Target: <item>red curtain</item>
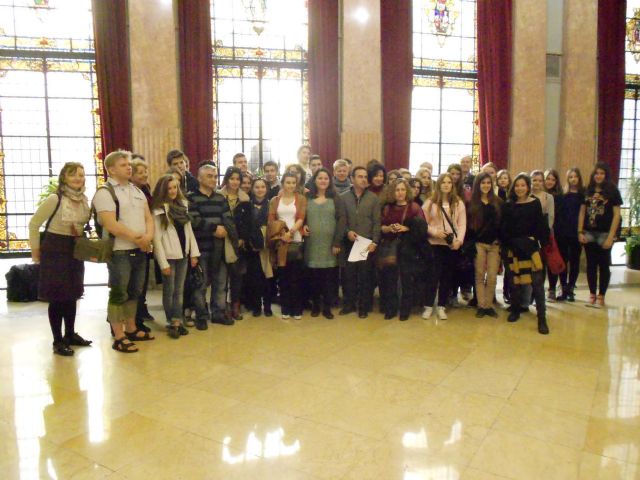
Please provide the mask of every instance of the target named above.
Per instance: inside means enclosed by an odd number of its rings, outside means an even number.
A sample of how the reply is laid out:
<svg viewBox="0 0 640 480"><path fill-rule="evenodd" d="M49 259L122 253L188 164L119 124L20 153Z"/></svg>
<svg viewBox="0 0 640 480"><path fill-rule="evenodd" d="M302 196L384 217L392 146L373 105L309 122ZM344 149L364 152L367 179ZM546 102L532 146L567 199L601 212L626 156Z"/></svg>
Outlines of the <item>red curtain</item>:
<svg viewBox="0 0 640 480"><path fill-rule="evenodd" d="M619 175L622 135L625 81L625 56L626 0L599 0L598 5L598 121L598 160L606 162L611 168L613 178L617 180Z"/></svg>
<svg viewBox="0 0 640 480"><path fill-rule="evenodd" d="M508 167L508 159L511 117L512 42L512 0L478 0L477 5L477 39L479 119L480 139L480 164L493 162L499 170Z"/></svg>
<svg viewBox="0 0 640 480"><path fill-rule="evenodd" d="M212 58L211 17L209 0L178 0L180 87L183 150L190 159L190 170L196 174L198 163L204 160L211 159L213 155L213 81Z"/></svg>
<svg viewBox="0 0 640 480"><path fill-rule="evenodd" d="M132 150L130 77L129 44L126 4L125 0L93 0L92 4L98 93L99 101L99 112L102 135L101 139L103 156L117 149Z"/></svg>
<svg viewBox="0 0 640 480"><path fill-rule="evenodd" d="M412 18L412 0L385 0L380 2L381 18L381 63L382 107L384 162L387 169L408 168L409 164L411 121L411 100L413 83Z"/></svg>
<svg viewBox="0 0 640 480"><path fill-rule="evenodd" d="M308 74L310 141L313 153L318 153L329 168L340 154L339 97L339 46L338 42L339 34L338 28L339 22L339 0L308 0L309 23L308 50Z"/></svg>

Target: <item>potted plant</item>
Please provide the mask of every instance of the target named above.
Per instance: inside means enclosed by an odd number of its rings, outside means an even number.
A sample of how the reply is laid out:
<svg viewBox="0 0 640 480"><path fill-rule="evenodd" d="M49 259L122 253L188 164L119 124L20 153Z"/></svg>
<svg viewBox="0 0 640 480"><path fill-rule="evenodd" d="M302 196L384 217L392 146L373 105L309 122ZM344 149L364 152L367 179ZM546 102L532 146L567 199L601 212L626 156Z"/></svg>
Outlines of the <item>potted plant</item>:
<svg viewBox="0 0 640 480"><path fill-rule="evenodd" d="M626 256L626 263L628 268L636 270L640 270L640 176L634 176L629 179L628 190L628 200L629 204L628 221L629 228L625 246Z"/></svg>

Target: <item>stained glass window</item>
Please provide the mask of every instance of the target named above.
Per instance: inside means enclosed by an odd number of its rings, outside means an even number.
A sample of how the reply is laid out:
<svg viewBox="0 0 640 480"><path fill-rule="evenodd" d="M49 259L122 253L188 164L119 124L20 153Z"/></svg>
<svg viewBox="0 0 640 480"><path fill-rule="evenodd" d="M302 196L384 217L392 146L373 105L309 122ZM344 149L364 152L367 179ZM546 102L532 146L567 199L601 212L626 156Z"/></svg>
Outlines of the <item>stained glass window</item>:
<svg viewBox="0 0 640 480"><path fill-rule="evenodd" d="M274 160L283 164L296 161L296 152L299 145L307 143L308 133L307 52L308 14L305 0L293 0L270 2L263 0L213 0L211 4L212 20L214 95L214 155L220 166L221 174L231 164L234 153L243 152L247 155L251 171L258 171L267 160Z"/></svg>
<svg viewBox="0 0 640 480"><path fill-rule="evenodd" d="M463 156L471 155L477 163L479 152L479 135L477 123L478 102L477 97L476 32L476 0L413 0L413 41L414 73L412 105L410 168L414 173L424 161L432 162L434 176L445 171L450 164L458 162Z"/></svg>
<svg viewBox="0 0 640 480"><path fill-rule="evenodd" d="M87 177L87 194L90 199L102 177L97 92L95 73L91 0L76 0L72 2L61 0L0 0L0 255L28 249L28 223L36 207L41 191L51 178L56 178L63 164L69 160L84 163Z"/></svg>
<svg viewBox="0 0 640 480"><path fill-rule="evenodd" d="M619 187L626 204L628 181L631 177L640 175L640 0L627 0L627 28L625 69L626 73L626 83L621 157L619 177Z"/></svg>

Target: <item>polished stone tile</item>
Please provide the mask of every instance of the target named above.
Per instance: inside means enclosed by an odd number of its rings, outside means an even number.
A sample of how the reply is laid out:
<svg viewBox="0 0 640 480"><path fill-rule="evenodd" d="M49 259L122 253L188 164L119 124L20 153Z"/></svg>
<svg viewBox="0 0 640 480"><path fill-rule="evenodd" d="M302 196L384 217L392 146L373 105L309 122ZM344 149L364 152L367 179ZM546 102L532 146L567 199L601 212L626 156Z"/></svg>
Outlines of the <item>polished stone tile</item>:
<svg viewBox="0 0 640 480"><path fill-rule="evenodd" d="M277 318L246 318L232 327L212 326L206 333L191 329L189 335L175 342L165 335L162 321L149 322L158 340L140 344L140 352L132 356L114 353L104 318L105 288L90 288L79 306L79 331L96 342L92 348L77 349L74 358L53 357L45 304L0 305L0 335L7 339L0 347L0 478L108 478L115 480L158 478L265 479L472 479L640 479L640 288L613 289L608 310L586 309L583 303L550 305L551 336L538 336L532 314L512 326L502 318L477 320L470 309L453 309L448 322L424 321L413 315L408 322L385 322L377 312L364 321L351 315L330 321L305 316L301 322L286 323ZM150 291L149 304L160 319L160 291Z"/></svg>

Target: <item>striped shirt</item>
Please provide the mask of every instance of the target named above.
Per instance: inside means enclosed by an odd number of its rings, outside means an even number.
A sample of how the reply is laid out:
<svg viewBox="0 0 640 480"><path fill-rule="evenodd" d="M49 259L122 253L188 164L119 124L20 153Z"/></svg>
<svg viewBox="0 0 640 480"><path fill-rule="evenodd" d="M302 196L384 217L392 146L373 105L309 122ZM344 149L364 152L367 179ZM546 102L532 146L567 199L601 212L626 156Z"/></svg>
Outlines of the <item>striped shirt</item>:
<svg viewBox="0 0 640 480"><path fill-rule="evenodd" d="M199 248L201 252L213 252L216 242L223 244L223 239L214 238L214 233L218 225L223 225L223 216L230 216L230 210L227 202L224 196L217 192L213 192L209 197L197 189L187 195L189 202L189 212L192 218L192 226Z"/></svg>

